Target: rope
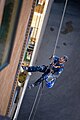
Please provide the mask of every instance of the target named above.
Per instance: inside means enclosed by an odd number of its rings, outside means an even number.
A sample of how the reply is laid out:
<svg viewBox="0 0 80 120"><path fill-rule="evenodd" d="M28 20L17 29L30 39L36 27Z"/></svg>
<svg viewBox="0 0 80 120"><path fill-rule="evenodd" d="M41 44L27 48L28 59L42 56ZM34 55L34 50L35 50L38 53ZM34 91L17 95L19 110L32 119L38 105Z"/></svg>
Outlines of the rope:
<svg viewBox="0 0 80 120"><path fill-rule="evenodd" d="M42 90L40 87L41 91L37 102L34 113L32 117L32 120L34 120L35 115L37 110L38 104L39 104L42 93L43 87L43 81L42 84Z"/></svg>
<svg viewBox="0 0 80 120"><path fill-rule="evenodd" d="M31 120L31 117L34 110L35 106L36 105L36 109L34 114L35 115L37 108L38 105L40 100L41 94L40 95L39 100L38 97L41 89L42 83L40 83L36 96L36 97L33 104L30 114L28 120ZM36 103L37 99L38 99L37 106ZM33 119L32 120L34 119L34 115L33 117Z"/></svg>
<svg viewBox="0 0 80 120"><path fill-rule="evenodd" d="M69 0L66 0L65 4L62 15L60 24L57 36L55 45L54 50L52 55L54 55L56 50L57 45L59 40L60 33L63 21L66 9L68 1ZM41 87L41 83L40 85L37 92L36 97L33 104L30 114L28 120L31 120L31 117L36 104L37 100L38 100L38 101L37 106L35 112L36 113L37 108L42 94L41 92L40 97L39 94L40 92ZM39 95L39 98L39 100L38 97ZM34 120L34 117L33 118ZM35 114L34 114L34 115L35 115Z"/></svg>
<svg viewBox="0 0 80 120"><path fill-rule="evenodd" d="M59 28L56 40L54 50L52 55L54 55L56 50L57 45L59 40L60 33L63 21L66 9L68 1L68 0L65 1L65 6L64 7L62 16Z"/></svg>

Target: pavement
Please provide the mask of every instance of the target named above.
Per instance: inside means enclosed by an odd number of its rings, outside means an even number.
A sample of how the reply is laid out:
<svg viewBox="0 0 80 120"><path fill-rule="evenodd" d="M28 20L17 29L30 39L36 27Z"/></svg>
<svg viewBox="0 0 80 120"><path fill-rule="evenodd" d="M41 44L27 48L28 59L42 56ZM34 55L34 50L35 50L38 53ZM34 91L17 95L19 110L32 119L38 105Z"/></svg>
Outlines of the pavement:
<svg viewBox="0 0 80 120"><path fill-rule="evenodd" d="M61 32L57 46L55 54L59 56L66 55L68 55L69 59L69 61L65 64L65 68L63 72L59 78L56 82L53 88L49 89L44 85L44 89L43 87L41 98L39 103L35 112L32 119L37 120L80 120L80 62L80 17L80 4L70 3L69 1L67 8L62 27ZM56 39L59 26L62 12L63 8L63 3L53 3L48 21L43 38L39 51L35 65L41 65L43 64L48 65L50 61L49 60L49 56L53 54ZM18 120L28 120L33 103L38 89L38 87L36 87L30 90L27 89L24 97L20 111L18 116ZM31 80L30 78L29 84L30 84L37 80L41 75L41 73L32 73Z"/></svg>

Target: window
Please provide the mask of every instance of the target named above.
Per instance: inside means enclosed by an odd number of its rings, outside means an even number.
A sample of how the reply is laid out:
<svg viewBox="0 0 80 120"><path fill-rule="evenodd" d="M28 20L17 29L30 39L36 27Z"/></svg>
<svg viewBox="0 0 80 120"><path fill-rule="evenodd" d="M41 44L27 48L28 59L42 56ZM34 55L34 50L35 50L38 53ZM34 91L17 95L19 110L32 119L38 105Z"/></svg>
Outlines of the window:
<svg viewBox="0 0 80 120"><path fill-rule="evenodd" d="M22 0L6 0L5 7L4 6L4 11L2 21L2 23L0 27L0 70L2 70L7 64L8 66L9 60L10 62L10 57L14 41L15 31L16 33L16 28L19 16Z"/></svg>

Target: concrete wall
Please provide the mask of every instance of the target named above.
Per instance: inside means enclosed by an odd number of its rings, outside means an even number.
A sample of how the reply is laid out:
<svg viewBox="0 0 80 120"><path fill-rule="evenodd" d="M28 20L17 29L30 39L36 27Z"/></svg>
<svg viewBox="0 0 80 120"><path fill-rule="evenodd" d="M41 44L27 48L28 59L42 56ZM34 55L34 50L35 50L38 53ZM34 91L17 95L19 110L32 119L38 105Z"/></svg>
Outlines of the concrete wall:
<svg viewBox="0 0 80 120"><path fill-rule="evenodd" d="M10 61L10 65L9 63L8 66L3 69L0 73L0 113L1 115L5 115L6 113L6 112L10 98L11 93L13 85L15 78L15 76L16 72L20 57L22 49L23 44L24 42L24 38L26 30L26 28L28 24L28 22L30 15L33 2L33 0L23 0L23 2L22 6L19 20L17 29L16 33L15 40L12 53Z"/></svg>

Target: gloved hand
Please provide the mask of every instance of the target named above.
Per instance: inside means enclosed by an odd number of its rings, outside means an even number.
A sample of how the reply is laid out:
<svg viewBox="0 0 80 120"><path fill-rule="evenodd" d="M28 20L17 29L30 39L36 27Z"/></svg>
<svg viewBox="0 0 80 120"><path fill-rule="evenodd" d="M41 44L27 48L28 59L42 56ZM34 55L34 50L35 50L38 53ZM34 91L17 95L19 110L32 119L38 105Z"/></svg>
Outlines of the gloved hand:
<svg viewBox="0 0 80 120"><path fill-rule="evenodd" d="M21 69L21 72L27 71L28 69L28 67L26 66L21 66L20 71Z"/></svg>

